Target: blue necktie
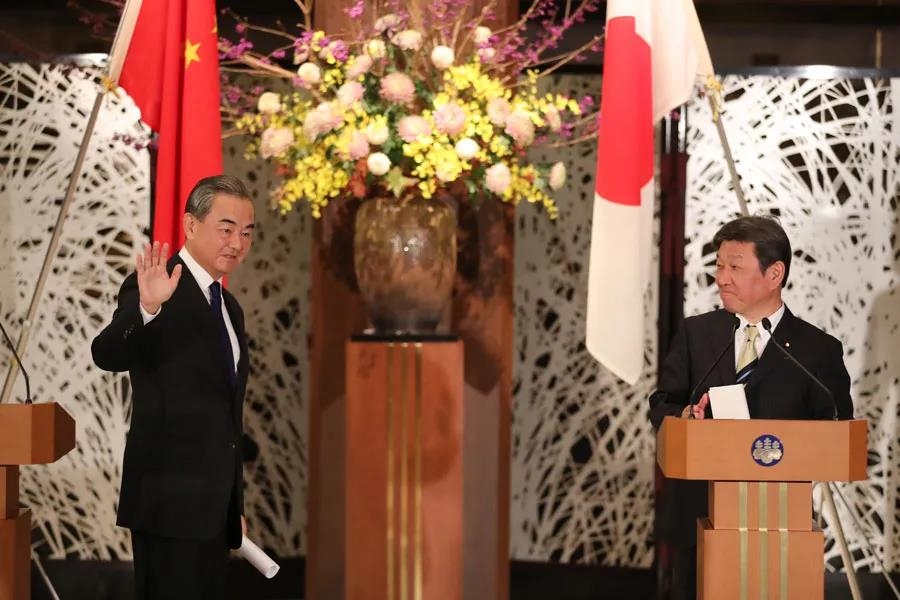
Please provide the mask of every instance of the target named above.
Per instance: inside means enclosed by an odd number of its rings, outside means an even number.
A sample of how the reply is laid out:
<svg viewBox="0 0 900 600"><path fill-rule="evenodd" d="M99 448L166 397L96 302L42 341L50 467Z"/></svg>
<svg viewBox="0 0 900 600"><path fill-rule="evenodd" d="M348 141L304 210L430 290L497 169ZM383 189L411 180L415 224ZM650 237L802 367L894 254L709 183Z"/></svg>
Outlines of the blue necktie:
<svg viewBox="0 0 900 600"><path fill-rule="evenodd" d="M222 297L221 285L218 281L214 281L209 287L210 293L210 301L211 309L219 331L220 343L222 347L225 360L225 368L229 383L233 386L235 382L235 373L233 351L230 339L224 319Z"/></svg>

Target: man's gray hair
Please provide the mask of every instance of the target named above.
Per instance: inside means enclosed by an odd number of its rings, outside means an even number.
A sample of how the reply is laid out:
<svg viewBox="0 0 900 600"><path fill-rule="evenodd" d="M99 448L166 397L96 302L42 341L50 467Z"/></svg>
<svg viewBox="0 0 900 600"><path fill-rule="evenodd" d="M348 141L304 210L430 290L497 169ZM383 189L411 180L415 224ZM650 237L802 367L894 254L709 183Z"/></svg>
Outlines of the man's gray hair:
<svg viewBox="0 0 900 600"><path fill-rule="evenodd" d="M211 210L214 197L219 193L245 198L249 200L250 196L245 184L240 178L224 174L204 178L198 181L190 193L185 206L185 213L190 214L202 221Z"/></svg>

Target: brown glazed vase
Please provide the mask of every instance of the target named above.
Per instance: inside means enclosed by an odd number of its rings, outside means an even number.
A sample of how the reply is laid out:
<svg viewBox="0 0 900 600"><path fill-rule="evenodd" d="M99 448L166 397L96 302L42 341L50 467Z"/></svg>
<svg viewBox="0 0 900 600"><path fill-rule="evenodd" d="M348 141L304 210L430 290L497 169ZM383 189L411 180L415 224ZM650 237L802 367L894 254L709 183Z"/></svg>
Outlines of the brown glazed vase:
<svg viewBox="0 0 900 600"><path fill-rule="evenodd" d="M434 333L451 295L456 269L456 215L452 208L439 199L424 199L416 194L400 198L390 197L369 198L361 203L356 216L354 240L354 265L359 288L371 323L377 334L421 334Z"/></svg>

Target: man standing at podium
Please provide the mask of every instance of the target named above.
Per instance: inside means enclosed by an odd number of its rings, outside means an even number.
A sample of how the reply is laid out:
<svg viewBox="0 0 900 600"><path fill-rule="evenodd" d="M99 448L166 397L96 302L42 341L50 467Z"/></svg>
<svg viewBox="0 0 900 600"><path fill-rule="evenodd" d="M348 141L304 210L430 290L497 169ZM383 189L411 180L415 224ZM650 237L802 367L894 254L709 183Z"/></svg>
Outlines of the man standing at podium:
<svg viewBox="0 0 900 600"><path fill-rule="evenodd" d="M649 397L651 422L657 430L666 416L703 419L712 417L707 390L715 386L743 384L751 418L774 419L851 419L853 410L849 391L850 379L843 362L843 351L840 341L794 315L782 301L781 292L788 280L792 253L787 235L774 218L750 216L738 218L724 225L713 237L713 246L717 254L716 281L723 308L685 319L675 338L662 367L657 390ZM659 501L658 538L670 546L672 553L672 599L696 598L696 520L707 515L707 482L667 479ZM770 344L778 344L811 372L827 391Z"/></svg>
<svg viewBox="0 0 900 600"><path fill-rule="evenodd" d="M242 263L251 245L255 211L243 182L229 175L202 178L190 193L182 220L186 241L178 254L168 261L168 245L148 244L136 260L136 271L122 283L112 321L92 342L93 361L105 371L129 371L132 388L132 419L126 443L117 524L131 529L137 600L226 598L225 571L228 549L239 547L244 526L241 445L243 400L249 367L243 313L236 299L222 287L222 279Z"/></svg>

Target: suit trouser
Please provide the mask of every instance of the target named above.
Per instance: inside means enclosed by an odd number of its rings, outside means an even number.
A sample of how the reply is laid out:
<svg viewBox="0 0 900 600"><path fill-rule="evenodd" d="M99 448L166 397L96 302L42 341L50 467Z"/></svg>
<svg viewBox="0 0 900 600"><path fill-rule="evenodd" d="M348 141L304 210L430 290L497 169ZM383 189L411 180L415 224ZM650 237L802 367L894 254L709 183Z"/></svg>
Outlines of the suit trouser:
<svg viewBox="0 0 900 600"><path fill-rule="evenodd" d="M697 582L696 578L697 564L696 556L697 546L676 546L672 545L670 550L671 562L671 589L670 596L671 600L695 600L697 592Z"/></svg>
<svg viewBox="0 0 900 600"><path fill-rule="evenodd" d="M186 540L163 537L131 530L134 559L136 600L219 600L226 597L226 566L228 553L224 527L220 534L209 540Z"/></svg>

